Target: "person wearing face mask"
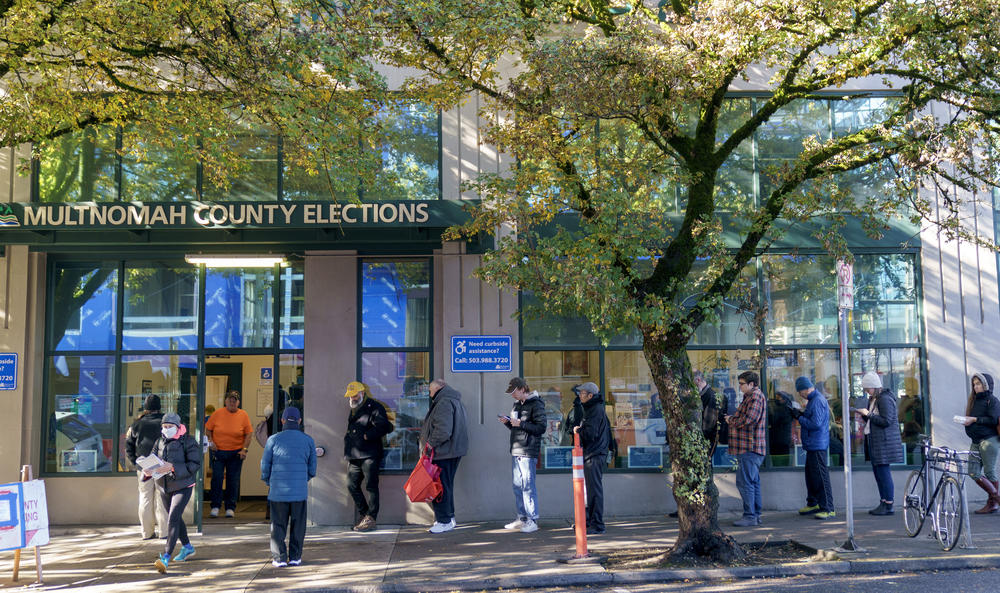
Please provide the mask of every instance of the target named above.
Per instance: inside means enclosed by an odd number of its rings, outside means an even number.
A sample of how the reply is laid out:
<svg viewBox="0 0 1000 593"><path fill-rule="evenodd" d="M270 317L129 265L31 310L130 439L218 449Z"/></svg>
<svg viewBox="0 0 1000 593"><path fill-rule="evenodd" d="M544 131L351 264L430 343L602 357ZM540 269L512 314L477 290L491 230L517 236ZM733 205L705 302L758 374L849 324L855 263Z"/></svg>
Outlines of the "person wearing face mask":
<svg viewBox="0 0 1000 593"><path fill-rule="evenodd" d="M348 384L345 395L350 407L347 429L344 438L344 455L349 464L347 488L354 501L359 520L351 530L362 532L373 531L376 527L376 521L379 510L379 482L380 468L384 452L383 437L392 432L394 428L383 405L371 397L368 386L361 382L353 381Z"/></svg>
<svg viewBox="0 0 1000 593"><path fill-rule="evenodd" d="M532 391L523 378L517 377L510 380L507 392L516 401L509 416L501 416L497 419L510 430L510 451L512 458L512 467L513 489L518 517L512 522L505 525L505 529L530 533L538 530L537 520L538 516L537 502L536 469L541 447L541 438L546 429L545 405L539 397L537 391Z"/></svg>
<svg viewBox="0 0 1000 593"><path fill-rule="evenodd" d="M153 447L153 451L163 462L164 468L170 472L156 479L156 487L164 505L167 510L167 538L164 552L159 555L154 563L159 573L165 573L178 540L182 545L181 551L171 560L183 561L195 554L195 548L191 545L183 518L183 512L191 498L202 461L202 450L197 440L188 433L178 414L171 412L163 416L161 428L161 435ZM151 470L143 470L148 480L152 475Z"/></svg>

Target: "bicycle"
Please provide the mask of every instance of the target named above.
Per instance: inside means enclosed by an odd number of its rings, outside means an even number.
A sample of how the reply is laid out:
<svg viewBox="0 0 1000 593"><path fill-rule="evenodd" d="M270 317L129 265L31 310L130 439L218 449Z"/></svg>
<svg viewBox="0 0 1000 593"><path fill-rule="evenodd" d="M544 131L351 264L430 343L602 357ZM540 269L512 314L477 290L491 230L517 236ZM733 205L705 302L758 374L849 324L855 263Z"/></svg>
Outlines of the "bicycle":
<svg viewBox="0 0 1000 593"><path fill-rule="evenodd" d="M963 528L965 503L964 496L964 480L968 473L969 460L979 458L978 452L954 450L946 447L931 446L929 437L921 434L920 438L923 461L921 468L910 473L906 483L903 510L904 525L908 536L915 537L920 533L927 518L931 517L931 527L943 550L950 552L958 542ZM932 472L940 472L934 492L929 490L933 476Z"/></svg>

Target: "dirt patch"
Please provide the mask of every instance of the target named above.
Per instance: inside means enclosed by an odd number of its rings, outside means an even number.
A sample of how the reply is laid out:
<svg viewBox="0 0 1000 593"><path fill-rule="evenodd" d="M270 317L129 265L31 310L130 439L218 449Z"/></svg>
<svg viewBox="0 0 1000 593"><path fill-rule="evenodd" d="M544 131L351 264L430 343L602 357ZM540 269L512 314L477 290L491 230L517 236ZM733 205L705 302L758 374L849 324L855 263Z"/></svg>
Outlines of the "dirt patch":
<svg viewBox="0 0 1000 593"><path fill-rule="evenodd" d="M613 570L706 568L737 566L758 566L822 560L832 560L815 549L791 540L742 543L741 545L747 556L746 560L729 565L723 565L706 560L693 559L685 563L664 561L664 555L671 549L666 547L658 548L635 548L618 550L609 554L604 564L605 568Z"/></svg>

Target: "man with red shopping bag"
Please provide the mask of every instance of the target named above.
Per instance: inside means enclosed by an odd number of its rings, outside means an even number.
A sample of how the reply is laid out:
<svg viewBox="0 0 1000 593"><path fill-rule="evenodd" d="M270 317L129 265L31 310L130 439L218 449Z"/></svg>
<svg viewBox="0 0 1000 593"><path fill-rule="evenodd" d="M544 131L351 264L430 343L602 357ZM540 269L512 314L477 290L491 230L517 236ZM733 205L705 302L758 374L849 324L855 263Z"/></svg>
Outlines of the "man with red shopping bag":
<svg viewBox="0 0 1000 593"><path fill-rule="evenodd" d="M432 533L441 533L455 529L453 489L455 476L461 457L467 453L469 443L466 411L461 401L461 394L450 387L441 379L436 379L430 385L431 404L422 426L420 434L420 447L423 452L428 445L433 451L433 463L439 467L442 490L441 497L431 503L435 514L435 522L428 531Z"/></svg>

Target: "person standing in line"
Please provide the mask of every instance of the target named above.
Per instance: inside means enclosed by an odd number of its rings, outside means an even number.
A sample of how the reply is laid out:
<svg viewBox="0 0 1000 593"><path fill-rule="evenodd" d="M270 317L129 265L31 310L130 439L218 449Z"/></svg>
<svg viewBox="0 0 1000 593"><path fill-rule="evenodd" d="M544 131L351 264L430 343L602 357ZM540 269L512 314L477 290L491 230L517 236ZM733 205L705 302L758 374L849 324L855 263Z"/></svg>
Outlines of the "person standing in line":
<svg viewBox="0 0 1000 593"><path fill-rule="evenodd" d="M880 516L893 515L894 493L894 486L890 469L890 463L901 463L903 459L902 441L898 421L896 396L890 389L883 389L881 379L875 371L868 371L862 378L862 388L869 397L867 408L855 410L862 415L864 425L863 432L880 497L880 504L868 513Z"/></svg>
<svg viewBox="0 0 1000 593"><path fill-rule="evenodd" d="M979 452L979 459L971 455L969 465L969 475L989 495L985 506L975 511L976 514L991 514L1000 510L1000 498L997 493L1000 488L997 471L997 460L1000 453L1000 437L997 430L998 420L1000 416L1000 401L993 395L994 381L990 374L979 372L971 378L971 392L968 399L964 422L966 434L973 440L971 450Z"/></svg>
<svg viewBox="0 0 1000 593"><path fill-rule="evenodd" d="M184 561L195 554L195 549L189 540L183 514L186 506L191 498L203 457L202 449L197 440L188 433L178 414L172 412L164 415L161 425L161 435L154 445L152 450L163 462L162 470L169 472L154 480L164 507L168 509L166 550L158 556L154 564L159 573L166 573L175 546L178 541L183 545L178 554L171 559L175 561ZM150 479L154 473L150 470L144 470L145 478Z"/></svg>
<svg viewBox="0 0 1000 593"><path fill-rule="evenodd" d="M161 434L161 422L163 417L159 395L149 394L144 401L144 410L128 429L125 441L126 455L134 467L138 458L148 456ZM137 476L139 497L138 512L143 540L155 539L154 524L162 539L167 537L167 513L162 500L156 490L155 481L147 479L141 469L137 469Z"/></svg>
<svg viewBox="0 0 1000 593"><path fill-rule="evenodd" d="M297 407L287 406L281 416L282 430L268 438L261 461L261 479L269 486L268 503L270 510L270 548L273 567L297 566L301 564L306 530L308 483L316 474L317 468L316 446L313 439L302 431L302 417ZM288 540L286 548L286 533Z"/></svg>
<svg viewBox="0 0 1000 593"><path fill-rule="evenodd" d="M217 518L224 501L226 517L234 517L238 497L242 465L246 457L253 432L249 416L245 410L240 409L240 395L238 391L232 390L226 393L224 408L214 412L206 423L205 428L209 443L212 474L210 495L211 503L210 517ZM225 490L223 493L223 483L225 477Z"/></svg>
<svg viewBox="0 0 1000 593"><path fill-rule="evenodd" d="M802 447L806 451L805 478L807 490L806 506L798 511L800 515L813 514L816 519L825 520L835 516L832 492L827 461L829 445L829 409L825 396L816 389L809 377L801 376L796 379L795 386L799 396L808 400L805 409L801 411L793 407L790 410L791 415L798 420L801 430Z"/></svg>
<svg viewBox="0 0 1000 593"><path fill-rule="evenodd" d="M501 416L497 419L510 430L510 453L512 457L512 478L517 517L514 521L505 525L505 529L530 533L538 530L537 520L538 514L536 475L536 468L541 448L541 439L546 429L545 406L537 392L531 390L524 378L516 377L509 381L507 392L516 401L509 416Z"/></svg>
<svg viewBox="0 0 1000 593"><path fill-rule="evenodd" d="M435 518L434 524L429 528L429 532L437 534L453 530L456 526L454 507L454 480L461 457L467 453L469 443L467 425L467 415L459 392L447 385L443 379L435 379L429 386L431 401L430 407L423 421L419 439L421 452L429 445L434 453L434 462L440 469L440 475L443 491L439 500L432 502Z"/></svg>
<svg viewBox="0 0 1000 593"><path fill-rule="evenodd" d="M759 469L766 451L766 399L759 386L760 382L758 374L752 371L745 371L738 376L739 388L744 396L736 413L726 417L729 428L729 453L737 457L737 471L736 484L741 496L743 505L743 517L732 524L741 527L761 525L762 497L759 474Z"/></svg>
<svg viewBox="0 0 1000 593"><path fill-rule="evenodd" d="M584 474L586 493L586 534L597 535L605 533L605 524L603 518L604 503L603 490L603 471L607 464L607 456L611 443L611 431L602 396L597 385L592 382L585 382L578 387L578 392L584 413L581 423L573 428L574 432L579 434L584 457Z"/></svg>
<svg viewBox="0 0 1000 593"><path fill-rule="evenodd" d="M384 452L383 437L394 431L385 407L371 396L368 386L361 382L353 381L348 384L345 395L348 400L350 408L347 430L344 437L344 454L349 463L347 488L354 501L359 521L351 530L362 532L374 531L379 510L379 477ZM365 485L362 491L362 480Z"/></svg>

